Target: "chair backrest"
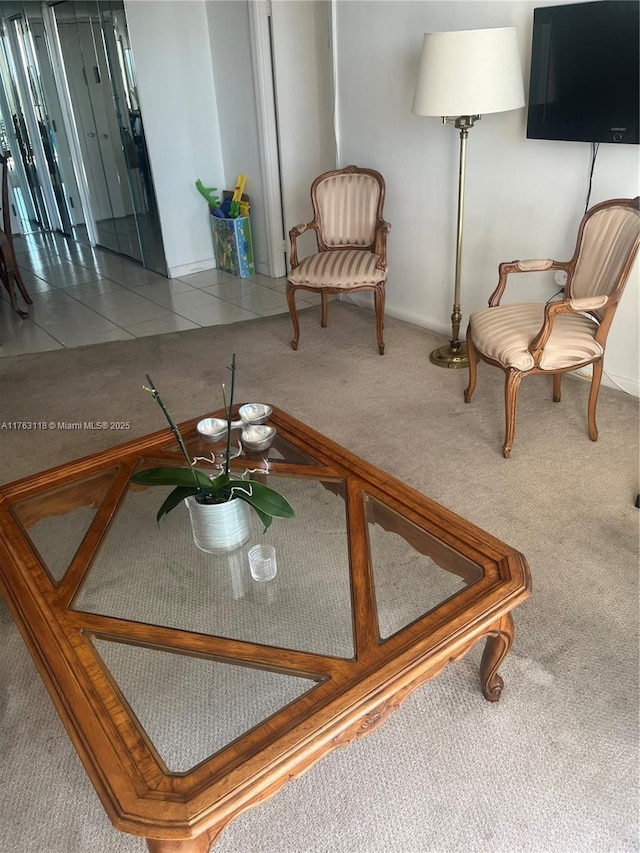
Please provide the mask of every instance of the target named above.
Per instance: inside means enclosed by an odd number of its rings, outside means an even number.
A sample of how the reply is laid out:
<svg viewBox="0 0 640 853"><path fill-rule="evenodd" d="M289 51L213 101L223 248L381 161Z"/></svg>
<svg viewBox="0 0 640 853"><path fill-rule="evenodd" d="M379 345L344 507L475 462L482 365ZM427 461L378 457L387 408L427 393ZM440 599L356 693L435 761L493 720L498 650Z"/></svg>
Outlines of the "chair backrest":
<svg viewBox="0 0 640 853"><path fill-rule="evenodd" d="M318 244L320 249L347 247L371 248L374 242L376 225L382 220L382 210L385 192L385 184L381 174L374 170L350 166L343 169L326 172L315 179L311 189L311 194L315 220L318 226Z"/></svg>
<svg viewBox="0 0 640 853"><path fill-rule="evenodd" d="M620 297L630 273L640 244L640 196L633 199L614 199L596 205L585 214L579 230L575 253L571 262L573 269L567 281L566 296L573 298L613 295L617 301Z"/></svg>

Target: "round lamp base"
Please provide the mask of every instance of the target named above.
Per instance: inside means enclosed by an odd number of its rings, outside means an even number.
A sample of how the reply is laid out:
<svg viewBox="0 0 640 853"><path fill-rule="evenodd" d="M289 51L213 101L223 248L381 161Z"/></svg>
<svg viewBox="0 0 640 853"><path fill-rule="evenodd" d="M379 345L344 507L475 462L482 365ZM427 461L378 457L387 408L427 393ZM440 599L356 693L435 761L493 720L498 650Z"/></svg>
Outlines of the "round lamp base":
<svg viewBox="0 0 640 853"><path fill-rule="evenodd" d="M451 342L434 350L430 355L430 359L431 363L437 366L455 369L468 367L468 358L466 344L459 342L454 342L457 346L452 346Z"/></svg>

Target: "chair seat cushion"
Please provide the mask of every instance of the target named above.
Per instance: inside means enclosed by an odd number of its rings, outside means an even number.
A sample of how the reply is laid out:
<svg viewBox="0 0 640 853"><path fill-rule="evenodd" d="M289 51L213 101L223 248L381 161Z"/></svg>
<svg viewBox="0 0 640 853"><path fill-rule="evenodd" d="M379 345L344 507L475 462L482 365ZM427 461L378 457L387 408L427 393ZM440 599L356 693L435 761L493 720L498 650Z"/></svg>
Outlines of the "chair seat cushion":
<svg viewBox="0 0 640 853"><path fill-rule="evenodd" d="M544 320L544 303L532 303L492 307L474 312L469 319L473 343L481 353L498 362L504 367L513 367L527 372L535 366L533 358L527 347L539 332ZM567 368L601 357L603 352L601 345L594 338L598 325L593 319L582 314L562 314L556 316L551 334L541 356L539 366L543 370Z"/></svg>
<svg viewBox="0 0 640 853"><path fill-rule="evenodd" d="M290 274L288 279L292 284L318 288L331 287L348 289L354 287L371 286L386 280L387 271L377 267L380 257L372 252L354 249L343 249L323 252L304 258Z"/></svg>

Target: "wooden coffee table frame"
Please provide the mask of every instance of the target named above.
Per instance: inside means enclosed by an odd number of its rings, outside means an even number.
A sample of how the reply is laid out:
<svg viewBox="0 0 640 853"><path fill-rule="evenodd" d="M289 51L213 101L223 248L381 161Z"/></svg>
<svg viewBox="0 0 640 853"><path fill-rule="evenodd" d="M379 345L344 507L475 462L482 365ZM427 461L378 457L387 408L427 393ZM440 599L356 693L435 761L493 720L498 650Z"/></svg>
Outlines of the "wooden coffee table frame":
<svg viewBox="0 0 640 853"><path fill-rule="evenodd" d="M151 853L204 853L234 817L271 796L334 749L377 729L410 693L486 637L480 669L481 687L488 701L498 701L503 685L498 670L514 639L511 611L531 593L527 560L515 550L368 463L276 408L270 421L281 437L317 461L319 465L270 464L272 473L346 482L355 658L351 660L262 645L72 610L71 604L112 517L116 513L134 467L141 457L172 458L174 438L167 429L14 483L0 489L0 587L72 741L111 821L117 829L145 838ZM315 688L186 774L169 772L84 635L313 677L319 682ZM483 570L483 576L431 611L384 641L379 638L372 570L368 554L364 494L392 509L375 520L386 527L399 517L432 534L431 557L447 570L465 577L470 561ZM63 579L55 585L11 509L20 501L20 523L26 526L45 516L67 512L64 490L49 490L119 466L119 470L106 494L96 495L97 514ZM194 436L197 417L180 426L185 436ZM89 487L86 503L93 503Z"/></svg>

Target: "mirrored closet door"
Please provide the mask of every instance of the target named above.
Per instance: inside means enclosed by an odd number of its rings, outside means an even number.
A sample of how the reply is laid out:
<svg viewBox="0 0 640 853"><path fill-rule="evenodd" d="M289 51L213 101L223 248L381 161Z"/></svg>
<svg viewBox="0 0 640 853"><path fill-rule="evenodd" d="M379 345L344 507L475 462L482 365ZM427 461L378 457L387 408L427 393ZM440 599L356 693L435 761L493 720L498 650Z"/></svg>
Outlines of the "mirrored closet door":
<svg viewBox="0 0 640 853"><path fill-rule="evenodd" d="M143 266L167 274L164 252L135 76L135 68L122 0L65 0L48 4L24 1L17 3L0 1L2 20L2 50L0 54L0 106L2 142L9 150L15 199L24 229L59 230L80 242L102 247L140 262Z"/></svg>

